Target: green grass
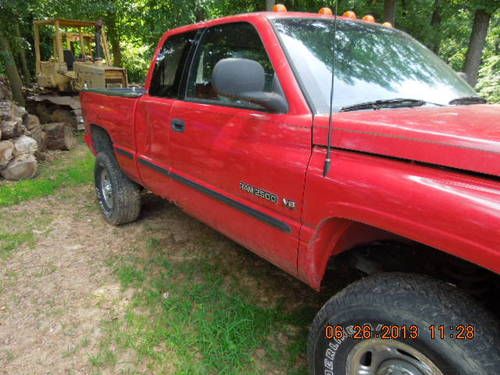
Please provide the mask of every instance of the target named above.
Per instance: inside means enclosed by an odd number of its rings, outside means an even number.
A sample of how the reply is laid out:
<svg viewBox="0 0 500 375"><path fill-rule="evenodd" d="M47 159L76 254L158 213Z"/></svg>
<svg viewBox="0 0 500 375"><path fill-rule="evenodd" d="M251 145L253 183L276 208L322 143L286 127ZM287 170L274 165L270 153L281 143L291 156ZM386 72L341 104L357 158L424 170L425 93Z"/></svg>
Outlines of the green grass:
<svg viewBox="0 0 500 375"><path fill-rule="evenodd" d="M0 186L0 207L18 204L24 201L32 199L51 195L60 188L74 186L91 183L93 180L92 170L93 172L94 159L92 154L89 151L85 150L80 152L72 152L68 157L56 161L48 165L42 164L40 168L40 173L38 177L13 183L2 182Z"/></svg>
<svg viewBox="0 0 500 375"><path fill-rule="evenodd" d="M217 262L193 260L171 263L166 255L161 255L159 241L155 239L149 239L144 242L152 257L145 259L134 256L117 258L108 264L113 266L123 288L134 287L135 293L123 319L114 319L104 323L104 337L98 353L90 358L91 363L98 369L114 366L117 362L118 351L131 351L137 354L138 364L146 364L149 372L157 373L198 374L249 374L266 373L269 366L288 372L299 374L306 373L303 365L295 366L299 357L305 350L304 312L285 313L281 307L265 307L255 304L249 294L253 292L227 278ZM276 339L279 333L286 335L288 327L295 327L299 333L290 335L290 341L284 343ZM256 356L257 350L264 354L263 359ZM312 315L306 312L308 323Z"/></svg>

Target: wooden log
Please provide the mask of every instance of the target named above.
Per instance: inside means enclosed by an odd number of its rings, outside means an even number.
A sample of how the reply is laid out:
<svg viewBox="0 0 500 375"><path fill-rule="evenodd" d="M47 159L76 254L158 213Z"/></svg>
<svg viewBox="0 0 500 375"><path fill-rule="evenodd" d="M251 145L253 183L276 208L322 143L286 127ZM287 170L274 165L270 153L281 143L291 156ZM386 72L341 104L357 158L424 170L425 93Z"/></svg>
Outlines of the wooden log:
<svg viewBox="0 0 500 375"><path fill-rule="evenodd" d="M38 152L35 155L39 155L41 152L45 152L47 148L47 134L43 131L41 127L38 127L30 131L31 135L32 138L36 141L38 146L37 149Z"/></svg>
<svg viewBox="0 0 500 375"><path fill-rule="evenodd" d="M54 111L51 115L51 122L63 122L75 129L76 129L76 118L72 111L65 109L61 109L59 108Z"/></svg>
<svg viewBox="0 0 500 375"><path fill-rule="evenodd" d="M14 145L11 141L1 141L0 144L0 169L1 169L7 166L10 161L13 157Z"/></svg>
<svg viewBox="0 0 500 375"><path fill-rule="evenodd" d="M5 79L4 78L0 78L0 100L12 100L12 93Z"/></svg>
<svg viewBox="0 0 500 375"><path fill-rule="evenodd" d="M23 135L18 138L14 140L14 156L18 156L28 154L32 154L32 155L37 151L38 147L36 140L32 138L25 135Z"/></svg>
<svg viewBox="0 0 500 375"><path fill-rule="evenodd" d="M63 122L57 123L51 123L43 125L43 129L47 135L47 148L51 150L69 150L73 148L76 144L76 140L73 134L73 132L70 126Z"/></svg>
<svg viewBox="0 0 500 375"><path fill-rule="evenodd" d="M30 131L34 130L36 128L40 128L40 121L39 119L36 115L28 114L24 122L25 127Z"/></svg>
<svg viewBox="0 0 500 375"><path fill-rule="evenodd" d="M14 116L15 118L15 108L12 102L10 101L0 101L0 121L3 120L11 120Z"/></svg>
<svg viewBox="0 0 500 375"><path fill-rule="evenodd" d="M5 120L0 122L0 130L2 134L2 138L5 139L10 139L18 136L22 134L23 133L22 120L21 118L15 118L12 120Z"/></svg>
<svg viewBox="0 0 500 375"><path fill-rule="evenodd" d="M5 168L0 171L0 173L5 179L18 181L17 180L33 178L35 176L37 171L38 165L36 158L30 154L19 156L12 160Z"/></svg>

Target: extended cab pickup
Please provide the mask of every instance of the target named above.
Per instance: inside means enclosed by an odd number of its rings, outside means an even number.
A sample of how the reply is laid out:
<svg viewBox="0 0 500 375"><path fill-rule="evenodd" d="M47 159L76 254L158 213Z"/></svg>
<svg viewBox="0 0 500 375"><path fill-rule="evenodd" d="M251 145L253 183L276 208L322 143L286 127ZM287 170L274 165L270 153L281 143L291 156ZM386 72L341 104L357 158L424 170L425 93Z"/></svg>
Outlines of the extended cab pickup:
<svg viewBox="0 0 500 375"><path fill-rule="evenodd" d="M96 190L105 219L116 226L137 219L140 209L140 191L143 187L171 201L190 214L318 290L328 282L342 282L346 268L356 281L331 298L316 316L309 335L308 354L311 374L497 374L500 368L498 319L498 274L500 270L500 106L485 104L472 88L435 55L405 33L389 27L363 21L304 13L255 13L224 18L167 31L158 45L143 89L86 90L81 95L88 145L97 156L95 170Z"/></svg>

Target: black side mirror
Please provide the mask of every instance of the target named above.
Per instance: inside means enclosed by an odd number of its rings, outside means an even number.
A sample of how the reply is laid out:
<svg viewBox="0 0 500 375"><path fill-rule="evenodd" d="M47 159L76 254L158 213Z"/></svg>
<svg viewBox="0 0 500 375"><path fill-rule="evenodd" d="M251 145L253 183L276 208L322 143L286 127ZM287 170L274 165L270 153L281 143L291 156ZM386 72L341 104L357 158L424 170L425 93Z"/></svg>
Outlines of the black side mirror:
<svg viewBox="0 0 500 375"><path fill-rule="evenodd" d="M218 95L239 99L254 103L262 106L274 112L283 113L288 112L288 106L286 101L283 96L277 93L264 91L265 83L265 72L261 64L253 60L241 58L227 58L219 61L215 66L212 75L212 84Z"/></svg>

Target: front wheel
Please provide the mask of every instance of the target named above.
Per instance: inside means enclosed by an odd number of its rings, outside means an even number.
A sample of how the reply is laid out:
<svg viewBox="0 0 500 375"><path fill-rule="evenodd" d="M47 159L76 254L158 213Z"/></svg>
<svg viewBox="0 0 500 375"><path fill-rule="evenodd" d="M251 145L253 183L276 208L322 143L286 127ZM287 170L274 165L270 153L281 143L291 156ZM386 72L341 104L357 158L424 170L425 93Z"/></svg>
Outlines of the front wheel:
<svg viewBox="0 0 500 375"><path fill-rule="evenodd" d="M119 225L135 221L140 213L141 205L140 188L123 173L114 157L105 152L101 152L97 154L94 172L96 193L103 215L107 222L114 225Z"/></svg>
<svg viewBox="0 0 500 375"><path fill-rule="evenodd" d="M308 359L311 374L339 375L492 375L500 373L500 330L496 321L490 314L469 297L449 284L420 275L388 273L367 277L352 284L330 299L322 308L314 319L308 339Z"/></svg>

